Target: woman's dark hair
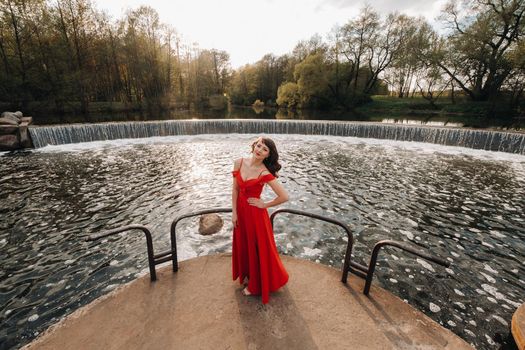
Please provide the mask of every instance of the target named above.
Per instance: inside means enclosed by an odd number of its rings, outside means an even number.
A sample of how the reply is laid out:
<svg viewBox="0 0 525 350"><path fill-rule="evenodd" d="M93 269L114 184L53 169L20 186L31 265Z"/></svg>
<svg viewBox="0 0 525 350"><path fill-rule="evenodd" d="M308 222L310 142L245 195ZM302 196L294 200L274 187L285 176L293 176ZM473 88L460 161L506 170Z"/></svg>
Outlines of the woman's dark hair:
<svg viewBox="0 0 525 350"><path fill-rule="evenodd" d="M277 149L275 144L273 140L269 138L261 137L260 140L268 147L269 151L269 155L263 162L265 166L266 166L270 173L276 177L278 177L277 172L283 167L279 163L279 157ZM259 139L257 139L251 146L253 152L256 145Z"/></svg>

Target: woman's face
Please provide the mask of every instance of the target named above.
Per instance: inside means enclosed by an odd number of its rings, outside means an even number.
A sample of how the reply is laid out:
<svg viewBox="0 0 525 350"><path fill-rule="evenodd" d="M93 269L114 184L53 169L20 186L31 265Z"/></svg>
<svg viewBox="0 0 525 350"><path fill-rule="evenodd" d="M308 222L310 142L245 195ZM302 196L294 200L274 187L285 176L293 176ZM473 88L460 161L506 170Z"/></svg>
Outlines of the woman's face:
<svg viewBox="0 0 525 350"><path fill-rule="evenodd" d="M256 142L253 150L253 154L256 158L264 160L265 159L270 155L270 151L268 147L264 143L260 137Z"/></svg>

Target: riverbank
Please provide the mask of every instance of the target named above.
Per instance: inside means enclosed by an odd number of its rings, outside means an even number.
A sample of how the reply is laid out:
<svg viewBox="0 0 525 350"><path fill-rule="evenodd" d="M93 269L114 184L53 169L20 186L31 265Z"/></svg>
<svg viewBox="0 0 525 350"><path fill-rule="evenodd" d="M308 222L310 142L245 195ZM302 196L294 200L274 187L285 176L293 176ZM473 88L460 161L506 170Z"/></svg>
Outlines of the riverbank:
<svg viewBox="0 0 525 350"><path fill-rule="evenodd" d="M432 109L430 104L420 96L402 99L391 96L372 96L372 101L351 111L291 110L272 107L258 107L229 105L226 110L216 110L208 108L192 109L185 105L173 103L166 106L158 106L154 109L148 108L143 105L114 102L94 102L89 105L89 114L78 113L78 103L74 102L68 103L67 112L60 113L54 112L50 104L31 104L25 114L31 114L35 125L79 123L92 123L118 121L175 120L186 119L255 119L322 120L367 121L389 123L416 124L427 124L435 126L453 126L489 129L506 129L519 131L525 129L525 118L517 118L501 112L499 117L488 117L486 112L488 107L487 103L466 101L457 99L457 103L453 103L448 99L438 100L436 109Z"/></svg>
<svg viewBox="0 0 525 350"><path fill-rule="evenodd" d="M512 116L513 112L505 106L495 106L486 101L480 102L472 101L463 97L457 98L454 102L447 98L442 98L435 102L435 106L420 96L401 98L393 96L378 96L372 96L372 101L355 109L357 113L368 116L369 118L378 117L389 118L393 120L408 119L416 119L428 122L443 122L445 125L450 124L459 124L464 127L491 129L510 129L518 131L525 129L525 117L520 117Z"/></svg>
<svg viewBox="0 0 525 350"><path fill-rule="evenodd" d="M420 96L401 98L393 96L376 95L372 97L371 102L356 108L356 111L366 114L368 113L387 112L393 114L420 114L450 116L457 116L486 118L491 115L499 119L513 119L512 112L507 106L494 105L490 102L486 101L472 101L463 97L457 98L453 101L448 98L443 98L436 101L434 107L431 103Z"/></svg>

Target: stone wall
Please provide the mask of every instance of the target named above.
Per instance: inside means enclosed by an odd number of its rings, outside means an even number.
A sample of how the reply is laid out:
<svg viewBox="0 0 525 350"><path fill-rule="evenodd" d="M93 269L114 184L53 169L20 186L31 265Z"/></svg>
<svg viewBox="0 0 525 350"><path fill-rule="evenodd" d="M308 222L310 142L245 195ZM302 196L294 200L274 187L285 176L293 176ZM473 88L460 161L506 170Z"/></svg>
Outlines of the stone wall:
<svg viewBox="0 0 525 350"><path fill-rule="evenodd" d="M21 111L15 112L3 112L0 117L0 151L6 151L32 147L32 143L28 131L28 125L32 123L32 117L24 117Z"/></svg>

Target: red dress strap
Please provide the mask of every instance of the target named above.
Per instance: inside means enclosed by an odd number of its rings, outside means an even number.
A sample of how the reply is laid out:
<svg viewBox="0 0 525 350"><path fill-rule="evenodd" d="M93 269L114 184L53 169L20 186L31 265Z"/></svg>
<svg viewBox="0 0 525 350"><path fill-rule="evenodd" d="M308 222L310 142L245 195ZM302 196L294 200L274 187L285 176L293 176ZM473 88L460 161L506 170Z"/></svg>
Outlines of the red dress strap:
<svg viewBox="0 0 525 350"><path fill-rule="evenodd" d="M269 173L270 174L267 174L261 177L260 180L263 182L268 182L274 180L276 178L273 174Z"/></svg>

